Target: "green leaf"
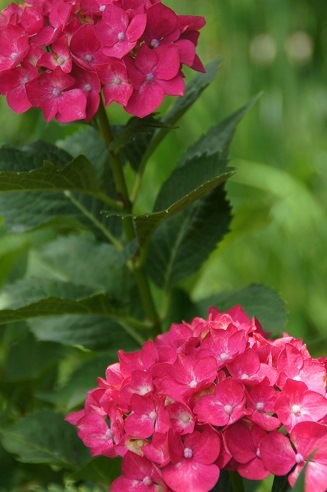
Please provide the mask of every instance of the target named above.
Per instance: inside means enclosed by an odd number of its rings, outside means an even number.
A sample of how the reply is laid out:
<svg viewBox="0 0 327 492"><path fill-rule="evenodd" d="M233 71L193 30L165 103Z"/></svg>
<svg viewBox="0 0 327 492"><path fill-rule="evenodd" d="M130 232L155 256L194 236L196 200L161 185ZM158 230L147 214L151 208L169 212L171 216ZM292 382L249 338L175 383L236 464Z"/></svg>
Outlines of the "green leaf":
<svg viewBox="0 0 327 492"><path fill-rule="evenodd" d="M75 429L64 421L64 415L59 414L49 411L40 411L28 415L15 423L0 430L1 441L3 446L7 451L16 455L19 461L26 463L46 463L70 469L79 464L85 463L89 457L89 453L77 438Z"/></svg>
<svg viewBox="0 0 327 492"><path fill-rule="evenodd" d="M109 364L117 362L118 358L117 353L113 348L113 350L109 350L104 354L97 354L93 355L92 359L82 362L70 376L68 380L56 391L48 395L37 395L43 399L46 396L46 401L52 402L63 411L66 412L70 411L77 406L82 404L85 400L85 396L90 389L96 387L96 383L97 377L104 377L105 371ZM115 343L118 344L118 339Z"/></svg>
<svg viewBox="0 0 327 492"><path fill-rule="evenodd" d="M88 286L97 289L102 288L110 292L114 293L116 297L122 298L126 298L129 291L133 285L132 277L125 264L135 253L137 249L137 241L130 242L122 251L117 252L111 244L97 242L94 237L88 234L80 234L61 237L45 246L40 253L40 257L43 264L58 278L75 284ZM92 260L86 262L85 258Z"/></svg>
<svg viewBox="0 0 327 492"><path fill-rule="evenodd" d="M189 148L180 161L179 166L183 166L188 161L201 156L219 154L223 158L227 158L228 149L234 135L237 125L250 108L256 103L261 94L252 99L248 104L226 118L218 125L214 126L193 145Z"/></svg>
<svg viewBox="0 0 327 492"><path fill-rule="evenodd" d="M260 285L253 285L242 290L222 293L212 296L209 298L201 301L198 305L202 316L206 318L208 309L211 305L217 307L220 311L224 311L228 310L235 305L241 305L244 310L250 317L255 316L259 321L265 331L271 331L274 335L278 335L284 330L287 319L287 314L285 304L277 292L268 287Z"/></svg>
<svg viewBox="0 0 327 492"><path fill-rule="evenodd" d="M219 479L217 483L213 489L212 488L210 492L233 492L233 486L232 481L231 481L229 472L225 470L221 470Z"/></svg>
<svg viewBox="0 0 327 492"><path fill-rule="evenodd" d="M122 224L116 219L107 219L103 212L105 202L110 208L114 202L101 191L96 172L89 161L84 157L78 157L71 162L71 157L63 150L50 145L40 142L27 147L23 150L4 147L0 152L0 181L6 194L2 194L0 185L0 213L4 220L6 225L17 232L35 228L51 223L52 227L69 229L91 229L102 241L106 235L106 226L114 221L119 226L117 234ZM53 164L43 163L49 156L53 158ZM73 191L78 189L80 193Z"/></svg>
<svg viewBox="0 0 327 492"><path fill-rule="evenodd" d="M123 315L124 309L113 298L110 294L100 292L96 293L94 290L84 286L80 286L67 282L43 279L27 279L8 286L4 289L0 297L0 305L4 308L0 312L0 324L19 321L37 317L65 314L81 314L100 315L112 319L116 319Z"/></svg>
<svg viewBox="0 0 327 492"><path fill-rule="evenodd" d="M102 456L94 458L82 468L73 473L70 477L74 480L85 480L90 481L107 488L104 490L108 490L108 486L111 484L114 479L121 475L121 459L117 458L113 460L108 461L108 458Z"/></svg>
<svg viewBox="0 0 327 492"><path fill-rule="evenodd" d="M273 485L271 491L272 492L286 492L291 489L291 488L287 479L287 476L275 476L274 478Z"/></svg>
<svg viewBox="0 0 327 492"><path fill-rule="evenodd" d="M71 156L63 150L59 149L55 146L46 142L38 141L24 147L23 149L19 149L9 146L2 146L0 149L0 171L22 172L27 171L41 167L44 161L50 161L59 166L63 166L71 161Z"/></svg>
<svg viewBox="0 0 327 492"><path fill-rule="evenodd" d="M88 125L64 139L57 142L58 147L68 152L71 156L76 158L80 155L84 155L92 165L95 170L98 179L101 184L106 174L107 168L108 154L105 143L99 133L91 126Z"/></svg>
<svg viewBox="0 0 327 492"><path fill-rule="evenodd" d="M120 348L128 351L138 349L139 345L129 327L128 323L120 322L116 322L103 316L99 316L83 314L84 315L64 315L48 316L45 318L33 319L30 323L30 328L32 332L38 340L56 342L65 345L72 346L76 345L85 347L94 350L99 350L112 349L117 351Z"/></svg>
<svg viewBox="0 0 327 492"><path fill-rule="evenodd" d="M223 189L219 187L184 211L164 222L156 231L150 243L149 251L148 270L151 279L161 288L168 289L181 280L197 271L228 230L231 217L231 211Z"/></svg>
<svg viewBox="0 0 327 492"><path fill-rule="evenodd" d="M212 156L206 156L189 161L185 166L175 169L167 180L163 185L155 204L155 213L139 215L134 219L138 236L140 242L147 242L157 227L162 223L206 195L225 181L234 173L234 169L226 167L226 160L220 160L216 154Z"/></svg>
<svg viewBox="0 0 327 492"><path fill-rule="evenodd" d="M56 364L63 354L63 349L61 345L50 343L37 342L31 334L27 333L23 339L19 340L12 344L6 358L6 363L3 371L2 378L4 382L25 381L37 378L43 373Z"/></svg>

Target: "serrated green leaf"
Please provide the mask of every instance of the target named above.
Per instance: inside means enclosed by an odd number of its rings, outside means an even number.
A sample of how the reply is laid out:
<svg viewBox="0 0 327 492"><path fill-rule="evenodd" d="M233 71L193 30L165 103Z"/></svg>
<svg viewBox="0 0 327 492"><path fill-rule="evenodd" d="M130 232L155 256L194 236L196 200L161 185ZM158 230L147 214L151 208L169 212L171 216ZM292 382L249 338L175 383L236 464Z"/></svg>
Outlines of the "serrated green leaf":
<svg viewBox="0 0 327 492"><path fill-rule="evenodd" d="M235 171L231 168L226 168L226 160L221 161L216 155L202 158L198 158L188 162L189 163L181 168L176 168L162 187L155 205L155 213L139 215L134 220L138 236L140 242L146 243L161 223L169 219L179 212L188 207L197 200L203 197L227 180Z"/></svg>
<svg viewBox="0 0 327 492"><path fill-rule="evenodd" d="M224 181L233 174L234 169L227 168L228 160L220 158L218 153L209 156L205 155L198 156L188 162L185 166L175 169L164 183L160 190L154 206L154 212L164 210L181 201L185 201L189 204L213 189Z"/></svg>
<svg viewBox="0 0 327 492"><path fill-rule="evenodd" d="M111 295L107 293L97 293L89 287L76 285L69 282L65 282L43 279L27 279L8 286L4 289L0 297L0 304L3 308L0 311L0 324L15 322L32 318L65 314L79 314L100 315L111 319L115 319L124 313L123 309Z"/></svg>
<svg viewBox="0 0 327 492"><path fill-rule="evenodd" d="M50 161L59 167L65 165L71 161L71 156L63 150L59 149L55 146L46 142L38 141L24 147L23 149L19 149L5 145L0 148L0 171L6 171L19 172L30 171L42 166L42 165L45 160Z"/></svg>
<svg viewBox="0 0 327 492"><path fill-rule="evenodd" d="M226 158L227 156L228 149L234 135L237 125L250 108L256 103L260 95L258 95L250 101L247 105L230 115L219 124L214 126L194 144L190 147L179 162L179 166L183 166L188 161L201 156L202 155L210 155L219 154L222 158Z"/></svg>
<svg viewBox="0 0 327 492"><path fill-rule="evenodd" d="M198 303L199 308L201 315L206 318L209 306L215 306L221 311L225 311L236 305L241 305L244 310L250 317L255 316L259 321L265 331L271 331L274 335L278 335L284 330L287 319L285 304L277 292L270 288L262 285L253 285L242 290L222 293L213 296Z"/></svg>
<svg viewBox="0 0 327 492"><path fill-rule="evenodd" d="M0 172L0 193L14 192L63 191L67 190L73 192L86 193L106 202L107 198L100 190L99 184L94 170L91 164L85 157L80 155L67 164L65 167L59 167L46 160L42 167L26 172Z"/></svg>
<svg viewBox="0 0 327 492"><path fill-rule="evenodd" d="M75 429L64 421L64 415L48 411L40 411L28 415L12 425L0 430L1 441L3 446L7 451L16 455L19 461L26 463L46 463L59 466L70 469L79 464L85 463L89 458L89 453L77 438Z"/></svg>
<svg viewBox="0 0 327 492"><path fill-rule="evenodd" d="M226 199L225 192L220 186L192 206L161 224L154 234L150 243L148 265L148 271L151 278L159 287L166 289L171 287L180 281L198 270L210 253L228 230L231 217L230 206Z"/></svg>

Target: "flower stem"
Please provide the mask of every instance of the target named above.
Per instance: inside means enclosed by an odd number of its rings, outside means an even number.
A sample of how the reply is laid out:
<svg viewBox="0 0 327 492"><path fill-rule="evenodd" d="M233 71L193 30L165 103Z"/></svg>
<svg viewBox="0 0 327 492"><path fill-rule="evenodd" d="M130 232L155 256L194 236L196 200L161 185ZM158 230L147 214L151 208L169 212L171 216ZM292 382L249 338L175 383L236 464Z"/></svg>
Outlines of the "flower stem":
<svg viewBox="0 0 327 492"><path fill-rule="evenodd" d="M116 153L111 150L110 145L113 139L111 128L103 102L101 101L97 114L101 132L107 146L111 168L116 189L122 204L123 211L126 215L122 220L126 238L128 242L133 241L136 237L132 215L132 207L125 178L123 167L120 157ZM160 322L156 307L153 299L149 281L146 275L144 263L138 265L136 260L132 261L131 270L134 274L144 311L147 318L152 324L155 332L159 332L159 328ZM140 245L138 255L142 257L144 253Z"/></svg>

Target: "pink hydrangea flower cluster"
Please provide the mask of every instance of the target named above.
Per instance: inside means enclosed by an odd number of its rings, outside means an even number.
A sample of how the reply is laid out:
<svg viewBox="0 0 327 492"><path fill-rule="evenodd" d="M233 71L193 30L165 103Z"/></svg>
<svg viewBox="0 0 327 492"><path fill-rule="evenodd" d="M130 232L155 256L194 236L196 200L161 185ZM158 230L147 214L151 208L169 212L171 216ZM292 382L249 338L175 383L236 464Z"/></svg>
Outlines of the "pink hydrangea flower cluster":
<svg viewBox="0 0 327 492"><path fill-rule="evenodd" d="M206 24L203 17L178 15L158 0L27 0L18 4L11 4L0 14L0 93L6 96L9 105L16 113L22 113L32 107L41 108L46 121L56 118L59 122L68 122L83 119L90 122L98 108L102 91L106 106L114 102L123 106L128 113L142 118L158 108L166 95L180 96L184 95L184 78L181 69L185 65L199 71L205 71L195 51L200 29Z"/></svg>
<svg viewBox="0 0 327 492"><path fill-rule="evenodd" d="M167 332L144 344L141 350L133 353L118 352L119 362L107 367L105 378L98 378L98 388L89 391L84 409L69 415L67 421L77 426L79 436L90 449L93 456L122 457L122 475L113 482L110 492L127 492L135 490L143 492L191 490L195 492L207 492L216 485L222 469L238 472L244 478L261 481L271 473L280 476L287 475L292 486L306 463L305 492L325 492L327 488L327 403L326 390L327 358L313 359L302 341L285 334L280 339L267 339L258 321L254 318L250 320L240 306L236 306L224 314L210 307L208 319L194 318L191 323L173 324Z"/></svg>

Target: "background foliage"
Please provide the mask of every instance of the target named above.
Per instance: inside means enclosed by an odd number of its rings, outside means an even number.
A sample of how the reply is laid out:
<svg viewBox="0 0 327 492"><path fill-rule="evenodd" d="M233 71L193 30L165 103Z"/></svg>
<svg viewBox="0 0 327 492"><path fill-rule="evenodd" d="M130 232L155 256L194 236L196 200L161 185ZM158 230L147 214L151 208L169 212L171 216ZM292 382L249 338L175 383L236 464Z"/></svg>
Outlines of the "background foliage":
<svg viewBox="0 0 327 492"><path fill-rule="evenodd" d="M326 220L327 205L326 136L327 109L326 64L327 31L324 26L325 0L238 0L227 2L212 0L194 3L166 1L180 13L203 15L209 20L200 44L201 58L207 63L221 53L222 61L219 76L179 123L179 129L170 133L149 163L142 188L143 192L137 205L138 211L151 210L160 185L188 146L213 125L263 91L263 95L239 126L230 154L238 171L228 182L226 187L234 214L231 231L198 272L178 284L202 305L200 301L223 291L240 290L251 284L264 284L277 290L286 302L289 313L287 330L293 335L304 338L313 354L322 355L326 350L327 305L326 258L327 233ZM92 334L83 329L84 340L77 332L75 341L71 339L71 329L62 330L55 318L48 321L46 331L40 320L34 321L32 333L22 322L0 332L0 407L2 415L23 416L29 421L19 421L8 430L0 448L0 490L35 490L35 476L45 490L56 492L62 479L60 468L79 471L69 477L74 483L94 475L99 487L108 483L118 470L107 466L107 460L98 459L84 466L85 457L72 429L64 443L58 441L59 430L64 423L48 410L55 401L57 410L67 412L82 401L86 392L109 363L116 360L116 350L109 350L106 326L98 315L101 302L96 298L84 322L93 326ZM62 281L82 284L86 294L100 284L111 291L110 279L103 273L117 264L117 259L104 267L108 253L88 240L82 245L70 237L56 245L56 229L49 227L18 235L3 228L0 233L0 307L7 307L8 298L30 295L31 302L38 299L33 277L53 277L45 287L52 296L61 296ZM0 98L0 143L21 145L42 139L52 143L63 140L79 127L44 123L40 112L33 110L21 116L12 113ZM81 263L79 268L66 262L64 272L59 268L66 253L83 247L86 257L98 258L99 272L87 271L87 261ZM56 455L41 465L37 437L43 425L47 429L49 440L46 447ZM132 343L111 320L111 332L116 345L118 340L126 350L134 348ZM31 279L27 292L11 292L6 285L23 278ZM174 270L176 279L164 279L152 268L152 278L157 283L179 281L178 270ZM128 118L119 108L112 108L112 120L118 124ZM179 321L176 306L187 302L179 290L171 321ZM269 312L258 312L252 307L253 313L260 319L269 319ZM81 295L65 285L73 301ZM62 326L71 327L73 319L67 314ZM203 305L203 313L194 313L190 305L190 317L206 313L207 305ZM229 304L225 294L220 299L222 309ZM21 427L30 429L22 441ZM99 356L94 359L92 350L99 350ZM117 292L127 286L114 285ZM23 463L18 466L11 453ZM53 389L53 380L59 380L59 385ZM98 490L90 485L86 490ZM268 292L266 304L271 302Z"/></svg>

